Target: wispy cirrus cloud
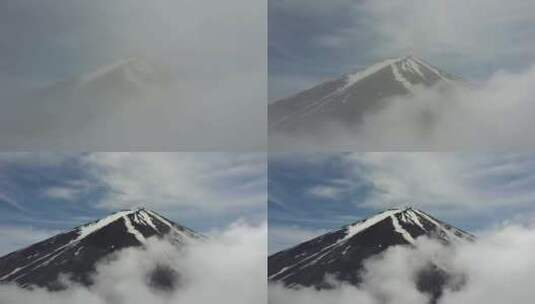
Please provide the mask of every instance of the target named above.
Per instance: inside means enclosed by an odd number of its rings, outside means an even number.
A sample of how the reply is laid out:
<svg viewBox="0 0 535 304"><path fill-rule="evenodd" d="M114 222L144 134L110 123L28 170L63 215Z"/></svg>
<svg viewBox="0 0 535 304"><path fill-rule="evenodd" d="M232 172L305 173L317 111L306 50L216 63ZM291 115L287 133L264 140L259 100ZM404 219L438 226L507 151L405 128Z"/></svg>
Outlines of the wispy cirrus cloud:
<svg viewBox="0 0 535 304"><path fill-rule="evenodd" d="M2 215L4 220L13 225L35 221L45 227L47 222L58 222L57 226L68 228L58 223L62 219L70 219L81 215L84 219L97 218L116 210L146 207L159 211L189 226L202 230L220 227L241 218L247 222L256 223L265 220L267 169L265 153L88 153L45 156L38 153L12 153L0 155L1 200L13 208L24 209L28 211L24 216L9 211Z"/></svg>
<svg viewBox="0 0 535 304"><path fill-rule="evenodd" d="M326 153L308 154L292 153L275 156L270 160L270 179L269 196L276 199L276 203L271 200L268 214L272 227L294 227L309 231L325 229L331 230L388 208L412 206L425 210L455 225L474 231L513 221L527 221L521 216L534 214L535 157L528 153L485 153L386 152L382 153Z"/></svg>

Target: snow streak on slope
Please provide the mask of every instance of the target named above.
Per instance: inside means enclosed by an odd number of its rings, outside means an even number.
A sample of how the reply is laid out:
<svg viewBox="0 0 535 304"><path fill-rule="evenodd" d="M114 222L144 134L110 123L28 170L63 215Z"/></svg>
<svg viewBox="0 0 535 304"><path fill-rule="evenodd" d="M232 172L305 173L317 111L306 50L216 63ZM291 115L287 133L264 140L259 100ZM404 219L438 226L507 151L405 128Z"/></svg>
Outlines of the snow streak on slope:
<svg viewBox="0 0 535 304"><path fill-rule="evenodd" d="M325 124L330 124L334 122L351 125L359 123L365 113L372 113L384 107L387 98L398 96L405 96L413 94L417 86L430 87L440 83L455 84L454 78L436 68L422 60L412 56L406 56L387 60L374 64L364 70L345 75L339 78L322 83L310 89L280 100L269 105L269 128L274 131L295 132L310 132L311 128L321 127Z"/></svg>
<svg viewBox="0 0 535 304"><path fill-rule="evenodd" d="M384 61L374 64L362 71L357 72L346 76L346 84L340 90L344 90L354 85L361 80L374 74L381 70L398 62L403 59L398 58L396 59L388 59Z"/></svg>
<svg viewBox="0 0 535 304"><path fill-rule="evenodd" d="M77 228L78 234L78 238L73 241L79 241L83 239L93 233L126 216L136 212L137 211L121 211L113 214L104 218L98 220L92 223L81 226Z"/></svg>
<svg viewBox="0 0 535 304"><path fill-rule="evenodd" d="M176 246L181 246L193 240L204 237L184 227L171 222L154 212L142 208L134 210L121 211L91 223L79 227L0 258L0 281L15 282L24 287L32 285L42 286L52 289L63 289L57 280L60 273L68 273L72 276L74 281L87 285L91 285L90 276L95 269L95 264L99 261L122 249L132 247L144 247L150 237L166 239Z"/></svg>
<svg viewBox="0 0 535 304"><path fill-rule="evenodd" d="M245 304L258 303L260 299L266 299L266 279L267 224L251 226L238 222L228 227L213 232L208 240L191 243L179 250L165 239L149 238L144 247L127 248L116 253L112 259L99 261L92 279L93 284L89 287L76 284L69 284L67 290L48 291L42 288L21 288L13 284L0 285L0 304L32 304L36 303L51 304L143 304L151 303L166 304L176 303L181 304ZM157 282L164 283L166 288L154 289ZM172 270L165 273L166 268Z"/></svg>
<svg viewBox="0 0 535 304"><path fill-rule="evenodd" d="M419 210L411 208L402 209L391 209L316 238L270 256L268 264L268 279L275 281L279 281L288 286L302 285L303 286L328 287L328 283L324 280L326 275L333 275L339 280L356 284L360 282L359 271L363 268L363 263L366 259L381 253L390 247L400 245L413 246L419 236L427 236L445 244L474 240L473 236L461 230L444 223Z"/></svg>
<svg viewBox="0 0 535 304"><path fill-rule="evenodd" d="M347 226L347 233L342 242L353 237L359 233L372 226L382 221L387 218L392 216L402 211L397 209L393 209L381 213L375 216L366 219L360 222L355 223Z"/></svg>

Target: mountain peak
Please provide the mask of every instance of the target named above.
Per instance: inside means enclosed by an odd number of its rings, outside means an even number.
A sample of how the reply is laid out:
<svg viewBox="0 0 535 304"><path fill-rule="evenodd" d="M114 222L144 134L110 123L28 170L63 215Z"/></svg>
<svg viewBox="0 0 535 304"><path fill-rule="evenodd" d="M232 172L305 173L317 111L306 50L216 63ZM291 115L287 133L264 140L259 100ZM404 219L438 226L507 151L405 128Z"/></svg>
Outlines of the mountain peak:
<svg viewBox="0 0 535 304"><path fill-rule="evenodd" d="M165 218L153 211L142 207L137 208L118 211L96 221L78 227L73 230L78 231L78 238L72 242L77 242L98 231L114 223L119 222L124 223L127 232L133 235L140 243L144 243L147 236L160 235L170 233L174 234L175 238L181 239L196 238L200 235L182 226L176 224Z"/></svg>
<svg viewBox="0 0 535 304"><path fill-rule="evenodd" d="M12 253L0 258L0 282L14 282L24 287L34 285L46 287L50 289L61 289L65 287L57 280L60 273L69 273L74 281L87 285L91 285L91 275L94 271L96 263L100 260L119 250L127 248L149 246L148 239L154 237L168 240L178 248L185 245L191 241L204 238L203 236L162 216L155 212L144 208L118 211L95 221L77 227L67 232L59 234L48 239Z"/></svg>
<svg viewBox="0 0 535 304"><path fill-rule="evenodd" d="M334 122L352 126L361 122L365 114L378 111L386 106L390 98L396 96L408 96L414 94L421 87L431 87L439 83L448 84L454 84L455 78L414 55L410 54L405 56L387 59L373 64L365 68L319 84L309 89L272 103L268 107L269 130L310 133L325 126L330 126Z"/></svg>
<svg viewBox="0 0 535 304"><path fill-rule="evenodd" d="M344 227L346 233L345 240L349 239L367 229L384 221L390 221L395 232L400 234L408 244L414 244L416 238L424 234L441 240L445 242L456 242L460 240L474 240L473 236L461 230L443 222L420 210L410 206L388 209L365 219L351 224Z"/></svg>
<svg viewBox="0 0 535 304"><path fill-rule="evenodd" d="M144 87L156 84L157 85L163 85L170 81L170 73L162 66L139 57L129 57L127 58L118 60L109 64L98 67L94 70L76 77L76 81L77 87L83 87L95 83L103 81L108 82L112 81L117 85L123 86L127 84L139 87Z"/></svg>
<svg viewBox="0 0 535 304"><path fill-rule="evenodd" d="M330 232L270 256L268 260L268 275L270 280L279 281L288 286L300 285L321 288L329 288L329 284L325 282L325 275L332 274L339 280L355 284L360 282L359 273L362 269L365 260L381 253L393 246L414 246L418 237L426 236L446 244L475 239L472 235L445 223L420 210L410 207L388 209L364 219L345 226L338 230Z"/></svg>

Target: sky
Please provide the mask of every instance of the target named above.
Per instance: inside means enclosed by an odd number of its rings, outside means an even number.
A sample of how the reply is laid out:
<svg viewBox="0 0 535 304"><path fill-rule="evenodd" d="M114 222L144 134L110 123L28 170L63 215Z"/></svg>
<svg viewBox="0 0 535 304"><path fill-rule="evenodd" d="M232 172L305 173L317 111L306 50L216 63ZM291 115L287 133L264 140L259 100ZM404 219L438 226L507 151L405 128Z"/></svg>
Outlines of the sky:
<svg viewBox="0 0 535 304"><path fill-rule="evenodd" d="M535 215L535 156L531 154L491 153L442 153L422 152L402 153L398 152L374 153L283 153L269 155L268 197L269 247L270 253L290 247L303 241L362 219L389 208L410 206L418 208L446 222L477 235L509 223L520 224L531 221Z"/></svg>
<svg viewBox="0 0 535 304"><path fill-rule="evenodd" d="M189 228L208 235L221 232L236 223L257 226L265 222L266 214L266 153L57 153L22 153L0 153L0 254L7 253L67 230L103 217L119 210L143 207L153 210Z"/></svg>
<svg viewBox="0 0 535 304"><path fill-rule="evenodd" d="M7 0L0 3L0 102L4 111L0 115L2 142L0 146L5 150L131 151L133 146L137 150L177 151L216 150L220 151L261 149L265 144L266 88L266 8L263 2L242 0L200 2L191 0L158 0L154 1L128 0L109 1L57 0L48 1L24 0ZM150 101L136 103L128 91L120 92L128 97L125 105L121 95L104 98L94 93L90 97L94 111L98 112L85 129L81 123L63 126L63 132L52 132L52 124L68 123L69 116L84 110L82 100L70 96L56 100L57 116L44 127L40 121L46 118L32 113L45 91L82 75L86 75L128 58L137 58L157 66L164 66L172 77L171 96L151 96ZM19 134L17 128L28 128L37 135ZM71 92L72 87L67 86L62 93Z"/></svg>
<svg viewBox="0 0 535 304"><path fill-rule="evenodd" d="M328 1L292 0L269 0L268 5L268 50L269 80L268 89L269 101L274 101L298 92L330 78L337 77L385 59L402 57L408 54L413 54L453 74L472 81L486 79L498 71L519 72L535 63L535 34L534 1L512 0L505 5L500 0L435 1L411 0L407 1L341 0Z"/></svg>

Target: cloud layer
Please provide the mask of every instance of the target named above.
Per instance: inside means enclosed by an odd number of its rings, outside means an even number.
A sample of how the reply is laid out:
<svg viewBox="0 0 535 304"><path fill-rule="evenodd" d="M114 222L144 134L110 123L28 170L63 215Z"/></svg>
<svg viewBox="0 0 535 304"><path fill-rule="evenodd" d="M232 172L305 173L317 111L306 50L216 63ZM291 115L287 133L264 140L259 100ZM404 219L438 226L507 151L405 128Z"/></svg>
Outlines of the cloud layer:
<svg viewBox="0 0 535 304"><path fill-rule="evenodd" d="M535 295L529 283L534 274L535 265L530 253L535 247L535 241L533 227L512 225L503 227L497 230L490 231L473 243L458 244L453 247L447 247L426 238L418 238L416 248L404 247L394 247L389 249L380 257L367 260L364 281L358 288L343 284L332 290L320 291L310 288L288 289L275 284L270 287L269 295L270 303L276 304L291 303L323 303L327 302L341 304L358 302L367 304L392 303L428 303L430 297L416 289L415 274L430 262L449 272L457 282L463 282L460 289L452 286L446 288L438 304L463 303L523 303Z"/></svg>
<svg viewBox="0 0 535 304"><path fill-rule="evenodd" d="M100 0L90 2L57 0L47 2L10 0L0 3L0 17L4 21L0 34L0 96L3 110L0 116L2 142L0 146L7 150L129 151L133 150L164 151L187 150L218 150L223 151L265 149L266 83L266 5L256 1L232 0L224 5L217 1L201 3L189 0L157 0L149 4L143 1L116 1L112 3ZM137 77L129 71L116 73L112 79L101 76L100 83L83 86L76 82L77 77L102 75L103 68L134 57L152 68L163 67L168 80L165 87L158 86L155 92L139 85L146 80L143 70Z"/></svg>
<svg viewBox="0 0 535 304"><path fill-rule="evenodd" d="M80 303L95 304L144 303L238 303L246 304L266 301L267 296L266 285L266 243L267 227L265 223L259 226L249 226L241 224L235 224L206 241L191 244L182 250L178 250L167 242L154 240L144 249L127 249L122 251L110 262L103 261L97 268L97 273L94 277L95 284L89 288L73 285L61 292L50 292L40 289L30 291L13 286L0 286L0 303ZM159 265L165 265L174 268L179 274L178 289L171 291L163 291L152 288L147 283L147 279L154 268Z"/></svg>
<svg viewBox="0 0 535 304"><path fill-rule="evenodd" d="M453 88L445 88L439 85L429 88L418 88L410 95L390 98L382 109L375 113L365 113L363 122L353 127L345 127L333 120L332 125L316 132L302 133L297 135L275 134L270 142L275 150L296 150L303 147L324 151L347 150L386 151L490 151L509 151L515 149L532 149L535 145L535 141L524 132L534 127L532 114L534 110L532 100L535 93L532 84L535 79L535 65L517 73L498 72L480 83L466 86L460 85Z"/></svg>

